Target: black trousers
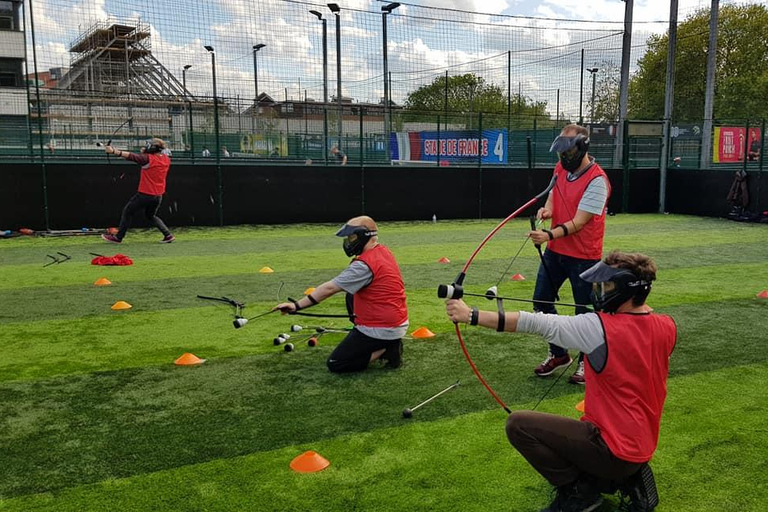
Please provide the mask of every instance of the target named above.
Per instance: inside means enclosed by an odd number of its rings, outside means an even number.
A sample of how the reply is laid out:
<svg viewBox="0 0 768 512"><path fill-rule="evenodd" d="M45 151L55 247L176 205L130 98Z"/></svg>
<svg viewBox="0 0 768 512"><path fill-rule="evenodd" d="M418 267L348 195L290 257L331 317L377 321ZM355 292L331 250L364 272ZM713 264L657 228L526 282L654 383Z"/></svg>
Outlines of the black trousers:
<svg viewBox="0 0 768 512"><path fill-rule="evenodd" d="M601 482L613 481L620 482L637 472L643 464L630 462L617 458L609 449L595 426L591 423L549 414L530 411L519 411L510 415L507 420L506 431L509 441L538 472L553 486L561 486L570 484L586 476Z"/></svg>
<svg viewBox="0 0 768 512"><path fill-rule="evenodd" d="M116 238L122 240L130 227L133 216L139 211L143 211L146 218L158 228L165 237L171 235L170 231L163 221L157 216L157 212L161 204L162 196L157 196L149 195L138 192L128 201L123 210L118 231Z"/></svg>
<svg viewBox="0 0 768 512"><path fill-rule="evenodd" d="M387 349L401 340L382 340L370 337L362 333L356 329L353 329L332 352L327 361L327 365L329 370L334 373L356 372L365 370L368 366L372 354L377 351L383 349Z"/></svg>

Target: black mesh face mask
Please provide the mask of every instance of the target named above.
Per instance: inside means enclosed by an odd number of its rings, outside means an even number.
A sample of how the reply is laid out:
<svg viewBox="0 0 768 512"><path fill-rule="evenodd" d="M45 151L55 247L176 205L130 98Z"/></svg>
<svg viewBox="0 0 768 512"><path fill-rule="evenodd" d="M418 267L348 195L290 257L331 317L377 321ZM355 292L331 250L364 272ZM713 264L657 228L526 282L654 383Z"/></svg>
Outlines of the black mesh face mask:
<svg viewBox="0 0 768 512"><path fill-rule="evenodd" d="M590 138L580 134L575 136L567 137L560 135L554 140L550 148L550 152L557 152L560 162L564 169L570 172L575 172L580 166L589 148Z"/></svg>
<svg viewBox="0 0 768 512"><path fill-rule="evenodd" d="M345 237L343 244L343 248L346 255L350 257L362 254L364 248L368 242L372 237L377 235L377 231L370 230L364 226L354 226L346 224L336 234L336 236Z"/></svg>
<svg viewBox="0 0 768 512"><path fill-rule="evenodd" d="M616 312L620 306L629 300L635 298L645 300L651 290L651 283L640 279L630 270L612 267L602 262L600 262L581 274L580 278L593 284L593 290L591 296L595 310L610 313Z"/></svg>

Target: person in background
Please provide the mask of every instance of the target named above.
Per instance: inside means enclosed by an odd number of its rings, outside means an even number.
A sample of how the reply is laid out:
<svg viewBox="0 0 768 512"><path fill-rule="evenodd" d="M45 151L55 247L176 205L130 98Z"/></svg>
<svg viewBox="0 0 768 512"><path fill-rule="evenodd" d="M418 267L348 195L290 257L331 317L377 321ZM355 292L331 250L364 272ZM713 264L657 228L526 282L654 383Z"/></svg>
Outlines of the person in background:
<svg viewBox="0 0 768 512"><path fill-rule="evenodd" d="M158 138L148 139L139 153L134 153L116 149L111 146L106 146L104 151L108 154L113 154L141 165L141 172L138 190L125 206L123 210L117 234L101 234L104 240L113 243L121 243L129 228L133 217L138 211L143 211L146 218L156 226L164 236L160 243L172 243L175 238L163 221L157 215L166 187L166 179L171 163L170 157L165 153L166 145L164 141Z"/></svg>

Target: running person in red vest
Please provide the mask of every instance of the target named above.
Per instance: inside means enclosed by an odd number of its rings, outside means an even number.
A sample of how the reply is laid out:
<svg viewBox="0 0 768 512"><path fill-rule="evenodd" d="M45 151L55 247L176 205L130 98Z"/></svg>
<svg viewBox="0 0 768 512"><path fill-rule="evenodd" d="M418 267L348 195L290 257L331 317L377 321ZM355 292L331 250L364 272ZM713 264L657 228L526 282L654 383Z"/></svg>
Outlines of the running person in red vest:
<svg viewBox="0 0 768 512"><path fill-rule="evenodd" d="M513 412L507 420L506 431L510 442L542 476L558 489L554 502L541 512L592 511L602 503L601 492L614 492L617 486L630 501L629 511L651 511L659 501L648 464L657 446L661 416L665 399L670 356L676 343L677 328L671 317L654 313L645 302L657 273L657 266L648 256L614 251L580 276L593 287L592 299L597 312L574 316L563 316L521 312L505 313L505 331L541 334L548 342L562 347L581 350L586 356L585 412L580 421L555 415L530 411ZM462 300L448 300L447 312L451 321L498 328L498 313L469 308Z"/></svg>
<svg viewBox="0 0 768 512"><path fill-rule="evenodd" d="M343 291L352 296L355 327L333 351L328 358L327 365L332 373L352 372L365 370L371 362L380 359L387 361L386 366L397 369L402 363L402 338L406 333L409 326L405 290L400 270L394 256L388 248L378 242L378 227L371 217L361 216L349 220L335 235L345 238L343 246L346 255L356 257L345 270L332 280L322 284L312 293L293 303L283 303L274 307L287 314L312 306L337 293Z"/></svg>
<svg viewBox="0 0 768 512"><path fill-rule="evenodd" d="M166 187L166 178L171 162L165 142L158 138L148 139L140 154L115 149L111 146L105 146L106 153L117 155L125 159L138 163L141 167L140 181L138 191L125 206L122 213L119 229L115 235L107 234L101 235L104 240L114 243L121 243L130 226L133 215L139 211L143 211L147 219L151 222L161 231L164 236L161 243L170 243L176 239L162 220L157 215Z"/></svg>
<svg viewBox="0 0 768 512"><path fill-rule="evenodd" d="M556 308L551 302L555 301L558 291L566 280L570 280L574 303L583 305L589 303L591 286L578 276L601 260L605 227L606 205L612 189L605 173L588 153L590 139L586 128L576 125L567 125L553 143L550 151L558 152L559 160L554 171L558 178L555 190L551 191L544 206L536 215L543 220L551 219L551 230L544 229L530 232L531 239L536 245L547 244L538 273L533 299L535 311L556 314ZM547 358L533 371L540 377L549 376L558 369L570 365L572 361L566 350L551 343ZM577 369L568 381L575 384L585 384L583 354L580 354ZM575 313L582 314L589 310L585 307L577 307Z"/></svg>

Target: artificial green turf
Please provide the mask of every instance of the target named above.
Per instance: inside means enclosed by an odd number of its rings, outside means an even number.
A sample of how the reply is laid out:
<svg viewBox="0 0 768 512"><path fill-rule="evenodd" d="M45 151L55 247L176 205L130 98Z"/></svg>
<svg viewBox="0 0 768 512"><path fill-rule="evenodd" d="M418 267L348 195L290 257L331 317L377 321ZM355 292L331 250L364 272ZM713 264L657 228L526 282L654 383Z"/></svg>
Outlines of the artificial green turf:
<svg viewBox="0 0 768 512"><path fill-rule="evenodd" d="M527 510L543 504L546 486L509 449L498 426L500 411L470 373L434 292L436 283L451 281L474 244L492 227L493 221L383 224L382 236L401 262L409 297L411 328L426 325L439 335L435 339L406 341L406 365L396 372L379 369L353 376L331 376L323 363L339 335L324 337L316 350L303 346L289 355L272 345L272 337L300 319L272 315L234 331L229 308L202 304L195 294L228 295L249 302L247 314L262 312L281 299L331 277L348 262L332 234L336 225L179 230L177 243L159 246L156 233L135 231L122 247L95 244L93 239L17 239L0 242L0 399L5 414L0 426L0 492L0 508L30 509L38 505L51 510L109 509L140 510L298 510L336 510L356 507L366 510ZM657 472L665 501L659 510L729 510L730 499L742 510L760 510L742 484L768 452L753 439L761 428L741 423L766 412L760 400L766 379L765 364L740 369L741 364L768 362L764 347L767 303L753 296L768 285L767 228L685 216L611 216L605 246L646 252L657 258L661 271L650 302L659 311L674 315L681 337L672 360L672 385L681 380L682 414L664 416L676 426L668 436L663 430ZM550 383L533 378L531 370L544 356L545 345L534 338L467 329L468 347L489 381L512 406L531 407ZM526 224L516 221L480 255L467 280L468 287L481 292L495 281L523 240ZM302 447L326 446L347 473L314 475L318 488L286 472L284 457ZM529 280L503 283L503 293L530 298L538 259L529 243L510 272L522 272ZM457 380L464 385L421 410L413 426L402 428L399 411ZM113 253L121 251L137 259L133 268L91 268L87 252ZM543 410L569 411L575 387L560 383L542 405ZM730 486L694 496L675 485L677 467L686 467L685 487L708 486L713 480ZM200 368L174 368L169 363L186 350L211 360ZM42 269L45 254L59 249L77 259ZM135 309L116 313L107 309L114 300L129 300ZM437 452L461 457L445 471ZM106 274L116 285L98 289L90 283ZM343 302L336 297L320 308L337 313ZM686 457L701 461L703 469L678 463ZM393 498L391 483L400 483L407 490ZM747 385L730 385L729 379L744 374ZM276 274L254 273L263 265L275 266ZM704 402L717 422L702 420ZM451 265L436 264L439 256L451 257ZM741 406L746 414L728 416ZM743 450L756 450L741 460Z"/></svg>
<svg viewBox="0 0 768 512"><path fill-rule="evenodd" d="M410 510L522 511L539 509L548 501L547 485L506 442L503 432L504 414L497 410L432 421L417 415L413 420L392 420L392 426L307 443L301 442L276 449L122 479L110 478L96 484L76 486L59 492L40 494L0 501L0 510L16 511L51 510L263 510L267 511ZM653 463L662 503L657 510L711 512L738 510L761 512L768 481L756 476L764 472L768 438L764 422L765 404L756 390L765 386L768 367L764 364L733 367L671 380L659 449ZM331 461L331 466L321 473L306 475L293 473L288 467L289 460L306 450L316 450ZM581 398L576 393L549 400L542 410L577 418L572 405ZM456 393L445 397L448 407L461 408ZM386 416L397 417L398 409L388 410ZM611 510L613 499L600 510ZM731 399L733 394L745 397L737 402ZM206 448L198 444L189 450Z"/></svg>

